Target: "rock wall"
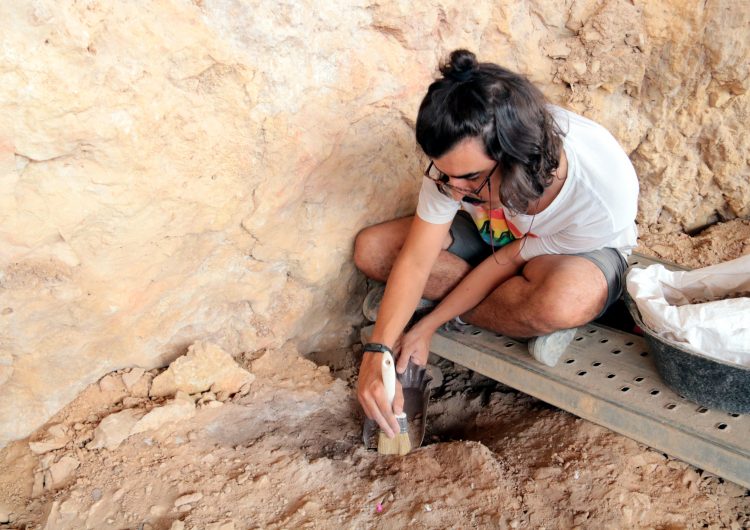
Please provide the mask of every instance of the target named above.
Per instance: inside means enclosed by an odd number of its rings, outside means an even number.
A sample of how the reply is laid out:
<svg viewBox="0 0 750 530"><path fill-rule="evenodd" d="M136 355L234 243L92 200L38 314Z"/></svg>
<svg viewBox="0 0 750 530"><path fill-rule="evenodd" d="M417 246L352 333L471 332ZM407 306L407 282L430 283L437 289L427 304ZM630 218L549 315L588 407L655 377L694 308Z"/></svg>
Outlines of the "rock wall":
<svg viewBox="0 0 750 530"><path fill-rule="evenodd" d="M748 65L750 11L732 0L684 1L571 0L485 1L426 0L421 2L216 0L139 3L135 2L24 0L0 4L4 28L0 41L0 447L31 432L103 373L129 366L151 368L174 359L196 340L211 340L232 354L276 347L293 340L302 351L336 347L353 341L364 283L349 261L355 232L369 224L413 211L423 162L412 135L416 109L440 59L455 47L468 47L487 59L527 73L555 101L606 124L632 155L642 182L641 231L664 232L690 230L716 220L750 216Z"/></svg>

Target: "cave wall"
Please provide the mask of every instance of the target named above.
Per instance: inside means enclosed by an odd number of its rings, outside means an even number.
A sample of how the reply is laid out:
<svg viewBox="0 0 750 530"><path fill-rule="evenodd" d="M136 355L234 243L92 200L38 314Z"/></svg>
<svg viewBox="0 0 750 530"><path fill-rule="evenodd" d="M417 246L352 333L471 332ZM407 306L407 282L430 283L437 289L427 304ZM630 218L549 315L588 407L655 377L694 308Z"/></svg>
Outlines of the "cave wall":
<svg viewBox="0 0 750 530"><path fill-rule="evenodd" d="M0 37L0 447L31 432L102 374L127 366L153 367L168 363L196 340L211 340L233 354L295 342L302 352L338 347L355 341L364 282L351 263L352 238L365 225L413 212L424 160L412 136L417 107L441 59L453 48L468 47L480 57L526 73L554 101L607 125L631 155L642 183L639 219L641 232L686 232L714 221L750 216L748 66L750 12L731 0L685 1L570 0L488 1L422 0L418 2L225 0L136 2L26 0L0 4L5 29Z"/></svg>

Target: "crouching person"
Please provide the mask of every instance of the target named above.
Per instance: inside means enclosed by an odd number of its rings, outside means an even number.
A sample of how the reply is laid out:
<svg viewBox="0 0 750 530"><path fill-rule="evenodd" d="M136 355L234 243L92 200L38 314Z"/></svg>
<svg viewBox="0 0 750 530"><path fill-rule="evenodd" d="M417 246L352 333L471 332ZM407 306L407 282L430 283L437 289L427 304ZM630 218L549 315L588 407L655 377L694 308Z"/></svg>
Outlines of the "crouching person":
<svg viewBox="0 0 750 530"><path fill-rule="evenodd" d="M371 343L366 346L359 376L358 398L367 416L377 421L385 431L396 432L398 426L382 387L380 363L383 350L398 353L397 371L402 372L409 361L426 364L432 334L445 323L469 323L508 336L529 338L529 352L536 360L553 367L576 333L576 328L595 319L621 296L627 255L636 244L637 177L628 156L608 130L588 119L549 103L528 79L493 63L478 63L473 53L457 49L440 69L442 76L430 85L417 113L416 138L427 159L416 214L363 229L356 239L354 257L356 265L368 278L387 282L381 300L377 293L369 293L365 305L376 305L377 317ZM404 334L404 328L418 306L437 305Z"/></svg>

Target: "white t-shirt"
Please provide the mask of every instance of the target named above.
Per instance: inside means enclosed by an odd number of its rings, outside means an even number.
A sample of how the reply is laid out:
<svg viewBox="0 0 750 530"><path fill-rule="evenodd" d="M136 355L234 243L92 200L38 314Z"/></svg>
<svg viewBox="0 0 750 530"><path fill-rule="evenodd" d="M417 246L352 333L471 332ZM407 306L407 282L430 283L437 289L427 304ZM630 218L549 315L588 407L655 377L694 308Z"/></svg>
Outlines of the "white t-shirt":
<svg viewBox="0 0 750 530"><path fill-rule="evenodd" d="M564 134L563 143L568 165L567 178L555 199L541 212L534 215L514 214L501 204L488 215L487 208L457 201L439 192L435 183L424 177L416 213L424 221L437 224L443 224L451 221L459 209L464 209L472 216L484 240L489 244L489 229L491 225L495 248L526 236L520 255L525 261L543 254L576 254L607 247L617 248L626 258L637 243L637 232L635 222L639 185L635 171L627 155L614 137L602 126L586 118L559 107L550 106L550 111Z"/></svg>

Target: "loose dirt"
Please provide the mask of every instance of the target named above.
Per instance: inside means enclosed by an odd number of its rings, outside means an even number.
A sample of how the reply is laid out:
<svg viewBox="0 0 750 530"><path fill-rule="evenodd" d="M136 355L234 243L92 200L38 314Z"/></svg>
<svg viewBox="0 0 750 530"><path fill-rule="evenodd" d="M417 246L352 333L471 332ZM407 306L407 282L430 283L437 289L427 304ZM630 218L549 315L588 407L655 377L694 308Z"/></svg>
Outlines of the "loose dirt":
<svg viewBox="0 0 750 530"><path fill-rule="evenodd" d="M87 449L104 418L130 408L137 417L165 406L169 399L148 397L148 384L162 370L115 372L90 387L28 440L18 441L0 451L0 528L51 529L146 529L347 528L729 528L750 528L750 496L747 490L443 360L430 359L442 371L442 381L433 389L425 445L404 457L383 457L362 447L362 418L353 392L360 353L357 344L353 349L318 353L305 360L291 347L274 351L248 353L235 361L256 377L247 390L233 394L204 392L181 398L196 403L195 413L163 423L156 429L130 435L114 449ZM674 241L675 255L664 255L659 236L646 236L643 250L689 266L706 265L748 252L747 223L738 222L739 243L724 236L722 244L735 250L721 250L715 239Z"/></svg>

